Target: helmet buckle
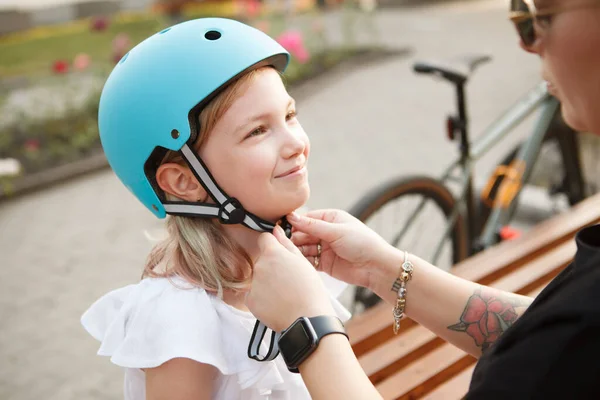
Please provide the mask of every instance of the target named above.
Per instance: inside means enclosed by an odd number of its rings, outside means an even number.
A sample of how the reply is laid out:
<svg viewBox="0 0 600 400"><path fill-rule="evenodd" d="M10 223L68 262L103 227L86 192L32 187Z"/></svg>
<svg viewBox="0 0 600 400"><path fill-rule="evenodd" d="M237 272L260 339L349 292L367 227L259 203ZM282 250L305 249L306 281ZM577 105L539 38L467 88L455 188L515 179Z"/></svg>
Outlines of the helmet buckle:
<svg viewBox="0 0 600 400"><path fill-rule="evenodd" d="M218 217L219 221L223 224L239 224L243 222L246 216L246 212L239 201L235 198L230 198L221 205L218 213ZM231 205L235 208L233 210L229 211L225 208L229 205Z"/></svg>

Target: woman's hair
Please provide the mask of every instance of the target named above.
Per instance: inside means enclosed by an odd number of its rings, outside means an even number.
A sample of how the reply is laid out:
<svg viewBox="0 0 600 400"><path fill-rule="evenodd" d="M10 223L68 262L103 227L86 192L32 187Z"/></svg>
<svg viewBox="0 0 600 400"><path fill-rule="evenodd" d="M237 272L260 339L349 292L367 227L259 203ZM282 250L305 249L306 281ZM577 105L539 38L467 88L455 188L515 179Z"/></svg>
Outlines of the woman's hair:
<svg viewBox="0 0 600 400"><path fill-rule="evenodd" d="M252 269L252 261L246 251L226 234L221 224L216 219L211 219L177 216L168 216L166 221L167 237L153 248L146 262L143 277L169 277L175 275L182 277L189 282L221 297L224 290L239 290L247 288ZM243 75L223 90L202 109L199 115L199 131L193 150L198 151L205 142L216 124L237 98L241 95L249 83L254 80L260 71L268 66L250 71ZM160 164L170 163L186 164L179 153L171 151L166 154ZM171 195L166 194L167 200L181 200ZM162 266L161 271L154 271L158 265Z"/></svg>

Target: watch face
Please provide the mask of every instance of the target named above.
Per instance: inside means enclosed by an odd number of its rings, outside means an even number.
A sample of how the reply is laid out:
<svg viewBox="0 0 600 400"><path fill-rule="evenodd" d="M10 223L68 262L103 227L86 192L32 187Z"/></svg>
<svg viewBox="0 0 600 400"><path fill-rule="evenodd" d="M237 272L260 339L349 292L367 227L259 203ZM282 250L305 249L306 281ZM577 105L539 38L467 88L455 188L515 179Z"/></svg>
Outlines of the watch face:
<svg viewBox="0 0 600 400"><path fill-rule="evenodd" d="M309 350L316 345L316 338L313 333L308 330L303 321L298 321L287 330L284 335L280 337L278 344L282 354L288 365L298 365L304 358L310 354Z"/></svg>

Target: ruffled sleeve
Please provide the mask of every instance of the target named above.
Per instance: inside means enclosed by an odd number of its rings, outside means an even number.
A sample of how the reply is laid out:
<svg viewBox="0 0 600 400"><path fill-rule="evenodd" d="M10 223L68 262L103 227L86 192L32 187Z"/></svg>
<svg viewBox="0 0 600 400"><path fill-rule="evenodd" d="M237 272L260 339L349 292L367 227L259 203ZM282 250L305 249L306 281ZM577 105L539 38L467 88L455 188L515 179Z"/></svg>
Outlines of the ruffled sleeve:
<svg viewBox="0 0 600 400"><path fill-rule="evenodd" d="M158 366L173 358L184 357L216 366L224 375L232 373L222 351L220 320L208 294L204 290L188 287L182 287L165 279L146 279L141 282L108 293L93 304L83 315L81 321L85 329L101 343L98 354L111 357L112 362L123 367L136 368L149 368Z"/></svg>

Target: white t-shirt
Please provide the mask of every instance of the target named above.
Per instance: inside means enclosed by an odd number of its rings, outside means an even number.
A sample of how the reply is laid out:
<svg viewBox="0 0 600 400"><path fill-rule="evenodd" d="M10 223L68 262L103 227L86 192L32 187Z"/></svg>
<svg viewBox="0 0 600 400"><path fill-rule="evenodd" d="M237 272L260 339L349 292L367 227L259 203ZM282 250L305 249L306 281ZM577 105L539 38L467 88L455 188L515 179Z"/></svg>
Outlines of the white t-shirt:
<svg viewBox="0 0 600 400"><path fill-rule="evenodd" d="M125 369L124 400L145 400L145 375L141 368L150 368L158 366L171 359L183 357L215 366L220 373L214 388L213 399L284 400L311 399L309 394L299 374L290 373L280 355L271 362L258 362L247 357L247 348L256 320L251 313L238 310L200 288L195 287L180 278L146 278L139 282L110 292L99 299L83 314L81 321L85 329L101 343L98 355L109 356L113 363ZM332 296L332 302L338 316L343 321L350 319L350 314L336 299L347 284L320 273ZM261 347L261 354L267 354L268 333Z"/></svg>

